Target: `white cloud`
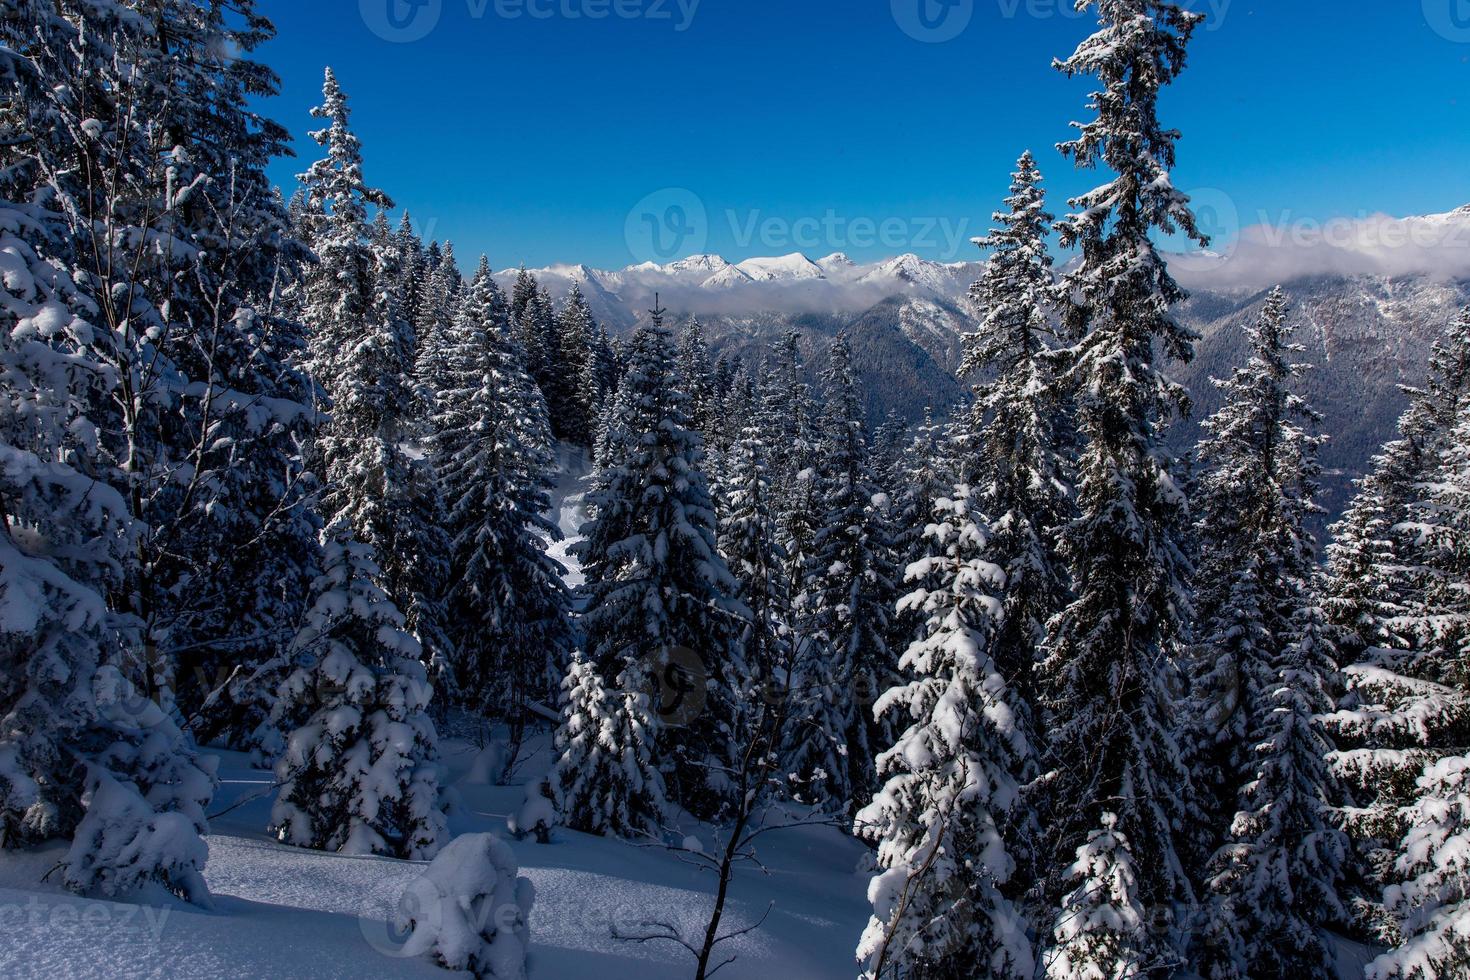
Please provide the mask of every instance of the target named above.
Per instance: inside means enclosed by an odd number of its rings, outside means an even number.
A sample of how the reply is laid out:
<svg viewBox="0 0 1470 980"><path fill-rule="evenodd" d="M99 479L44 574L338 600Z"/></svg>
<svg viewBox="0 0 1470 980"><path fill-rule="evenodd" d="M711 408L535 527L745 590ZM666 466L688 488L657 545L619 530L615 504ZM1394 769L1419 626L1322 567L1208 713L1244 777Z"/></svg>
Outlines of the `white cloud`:
<svg viewBox="0 0 1470 980"><path fill-rule="evenodd" d="M1405 218L1376 214L1356 219L1340 219L1324 223L1296 218L1245 228L1234 242L1217 252L1170 256L1170 268L1186 287L1220 289L1259 288L1306 278L1326 276L1428 277L1439 280L1470 278L1470 207L1446 214Z"/></svg>

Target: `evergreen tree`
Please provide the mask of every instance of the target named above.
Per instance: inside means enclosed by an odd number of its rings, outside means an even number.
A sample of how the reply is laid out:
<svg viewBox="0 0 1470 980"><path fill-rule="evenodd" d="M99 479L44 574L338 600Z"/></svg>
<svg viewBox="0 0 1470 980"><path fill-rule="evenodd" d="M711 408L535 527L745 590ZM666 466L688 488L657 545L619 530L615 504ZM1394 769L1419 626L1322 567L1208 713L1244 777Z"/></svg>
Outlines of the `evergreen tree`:
<svg viewBox="0 0 1470 980"><path fill-rule="evenodd" d="M554 740L559 757L548 779L559 815L568 827L588 833L628 837L659 834L668 809L662 777L653 761L657 724L648 695L639 691L607 692L595 666L578 653L565 680L562 723Z"/></svg>
<svg viewBox="0 0 1470 980"><path fill-rule="evenodd" d="M817 490L820 516L812 544L798 615L805 641L796 665L797 700L785 739L800 799L835 806L851 815L871 797L876 774L875 759L886 737L871 708L880 694L892 687L897 677L897 659L887 644L898 584L883 501L868 465L866 431L847 338L840 335L832 347L830 368L824 373L826 422Z"/></svg>
<svg viewBox="0 0 1470 980"><path fill-rule="evenodd" d="M564 416L560 436L578 446L590 446L602 400L596 352L599 336L597 324L578 283L573 282L571 291L559 317L557 331L560 346L558 384Z"/></svg>
<svg viewBox="0 0 1470 980"><path fill-rule="evenodd" d="M432 696L418 642L404 631L405 619L375 581L378 575L370 547L354 541L349 523L340 520L324 534L325 572L315 585L315 602L291 651L298 666L282 684L275 723L290 735L275 772L282 786L271 813L270 829L283 843L356 855L385 854L412 860L431 860L448 835L439 790L436 732L425 711Z"/></svg>
<svg viewBox="0 0 1470 980"><path fill-rule="evenodd" d="M968 975L1031 977L1035 959L1024 921L1015 901L1017 870L1024 865L1032 823L1024 813L1020 786L1034 774L1034 752L1018 721L1022 717L1017 693L989 653L1002 612L995 594L1005 582L1002 569L987 559L991 533L976 513L969 488L961 486L953 498L937 502L935 523L929 528L936 556L913 564L908 574L916 589L902 603L925 614L924 635L908 648L901 665L910 681L885 693L876 706L880 714L901 710L909 727L877 762L886 783L857 818L857 831L877 844L880 873L869 890L875 911L857 952L866 976L943 978Z"/></svg>
<svg viewBox="0 0 1470 980"><path fill-rule="evenodd" d="M788 683L791 664L791 611L783 560L785 556L774 514L767 451L758 428L751 426L735 450L728 481L729 509L720 522L720 549L737 583L736 597L751 611L740 645L755 685L768 693Z"/></svg>
<svg viewBox="0 0 1470 980"><path fill-rule="evenodd" d="M1207 977L1326 976L1333 970L1318 929L1347 918L1337 889L1345 871L1346 840L1332 823L1333 788L1326 760L1333 748L1317 718L1330 710L1335 655L1315 593L1318 552L1306 522L1317 512L1317 450L1323 441L1302 428L1321 419L1291 388L1303 369L1289 359L1303 348L1291 343L1284 292L1273 291L1256 325L1246 329L1253 357L1220 386L1228 403L1204 425L1208 436L1199 451L1202 474L1197 491L1201 553L1198 577L1199 647L1196 688L1204 708L1195 724L1197 779L1214 820L1207 840L1218 849L1205 870L1211 941L1200 957Z"/></svg>
<svg viewBox="0 0 1470 980"><path fill-rule="evenodd" d="M1420 586L1414 529L1403 526L1409 506L1419 499L1419 489L1436 467L1459 409L1470 390L1470 310L1466 308L1431 349L1428 384L1423 390L1407 389L1411 405L1399 421L1399 438L1387 445L1373 463L1343 519L1333 529L1334 544L1329 548L1329 589L1326 603L1333 625L1341 631L1340 642L1348 659L1354 659L1373 647L1404 649L1417 640L1404 631L1413 624L1402 619L1408 599Z"/></svg>
<svg viewBox="0 0 1470 980"><path fill-rule="evenodd" d="M301 251L286 237L286 209L265 175L267 164L285 151L286 131L250 108L253 96L275 91L276 78L250 56L274 31L249 0L231 9L165 0L141 17L124 4L14 3L3 20L7 53L5 145L0 154L8 201L45 201L56 231L49 251L98 302L88 316L109 340L93 348L117 378L96 411L99 449L114 462L107 479L120 489L139 531L132 559L124 563L116 605L138 619L146 658L134 680L177 718L201 707L233 668L271 657L290 639L279 627L299 612L314 531L305 503L299 447L310 426L310 386L290 364L301 342L301 326L285 314L279 291ZM225 697L205 725L238 733L236 706Z"/></svg>
<svg viewBox="0 0 1470 980"><path fill-rule="evenodd" d="M120 382L103 353L112 340L88 321L98 307L53 255L64 227L61 217L38 204L0 200L0 253L7 269L0 302L0 538L0 849L30 846L60 838L72 841L61 863L65 885L78 892L121 896L153 881L196 903L208 904L204 810L214 792L213 772L165 712L139 691L149 678L137 657L140 624L108 601L141 536L125 497L105 481L117 478L98 442L97 405Z"/></svg>
<svg viewBox="0 0 1470 980"><path fill-rule="evenodd" d="M1042 671L1051 768L1052 860L1060 873L1047 882L1050 891L1067 878L1075 890L1061 898L1046 963L1049 977L1167 975L1178 963L1168 935L1144 928L1144 910L1190 899L1191 890L1175 841L1189 779L1171 735L1171 699L1163 681L1190 619L1188 567L1181 545L1187 507L1176 462L1164 447L1162 429L1187 398L1158 366L1162 357L1190 358L1194 336L1175 321L1168 308L1184 297L1150 238L1154 228L1202 241L1186 198L1168 180L1179 133L1161 128L1155 112L1158 92L1183 70L1187 43L1202 17L1163 0L1096 0L1101 28L1058 67L1067 75L1094 74L1101 85L1089 104L1097 118L1078 124L1079 137L1061 147L1081 168L1105 164L1116 178L1071 202L1076 212L1058 224L1063 247L1080 247L1081 261L1063 280L1064 321L1077 342L1070 369L1082 449L1077 468L1077 516L1063 529L1060 552L1070 567L1075 597L1053 621Z"/></svg>
<svg viewBox="0 0 1470 980"><path fill-rule="evenodd" d="M1062 357L1051 347L1055 290L1047 241L1053 218L1047 213L1041 175L1029 151L1018 162L1005 210L994 215L1000 226L977 244L992 251L982 279L971 288L972 303L985 314L978 331L966 337L962 374L985 377L975 387L976 400L972 412L974 456L965 460L963 479L973 480L981 508L993 517L993 558L1006 571L1005 617L993 656L1030 705L1034 695L1032 674L1046 637L1046 625L1069 600L1066 570L1057 553L1057 531L1070 515L1069 480L1061 436L1064 397L1057 379Z"/></svg>
<svg viewBox="0 0 1470 980"><path fill-rule="evenodd" d="M547 542L559 540L561 531L548 520L553 463L550 432L541 396L524 369L509 326L507 307L486 260L482 259L448 336L445 376L449 386L440 394L429 444L447 506L452 552L449 598L460 695L467 704L518 720L531 700L554 700L573 644L569 597L562 580L563 570L546 552Z"/></svg>
<svg viewBox="0 0 1470 980"><path fill-rule="evenodd" d="M1357 847L1368 887L1355 904L1364 924L1396 945L1402 933L1397 914L1382 908L1381 891L1402 881L1403 843L1412 830L1406 820L1438 790L1420 783L1431 765L1470 752L1470 688L1463 649L1465 632L1463 534L1461 462L1466 438L1461 426L1470 398L1470 314L1460 316L1432 351L1427 387L1410 393L1411 403L1400 422L1399 438L1383 449L1343 521L1334 529L1338 539L1330 551L1327 607L1341 651L1346 691L1329 721L1341 750L1332 757L1335 771L1348 788L1342 815Z"/></svg>
<svg viewBox="0 0 1470 980"><path fill-rule="evenodd" d="M310 349L312 367L330 399L330 418L319 434L315 448L325 485L322 502L329 519L346 519L358 539L379 557L380 584L401 608L435 676L447 676L453 657L444 629L442 604L447 544L442 528L442 505L430 467L406 451L413 418L411 328L402 320L380 250L371 248L367 207L392 207L387 196L363 183L359 140L351 133L347 100L331 71L327 70L322 106L312 111L329 125L311 135L327 153L300 178L307 192L307 232L319 263L307 279L308 319L314 329ZM446 256L439 269L451 266Z"/></svg>
<svg viewBox="0 0 1470 980"><path fill-rule="evenodd" d="M650 731L635 725L631 728L657 740L658 753L676 801L704 817L719 811L729 790L721 773L735 761L739 703L749 677L736 640L749 614L733 597L737 587L716 547L716 518L702 466L703 452L698 434L689 428L684 396L675 385L674 347L661 310L654 310L651 322L640 327L631 344L628 369L607 438L606 461L587 500L593 516L578 547L587 577L584 623L590 660L621 695L650 698L659 690L658 719ZM665 722L687 723L687 731L672 731Z"/></svg>
<svg viewBox="0 0 1470 980"><path fill-rule="evenodd" d="M680 346L678 370L678 381L688 400L688 409L691 426L701 433L707 445L713 441L714 381L708 347L705 340L703 326L697 317L692 317L687 326Z"/></svg>

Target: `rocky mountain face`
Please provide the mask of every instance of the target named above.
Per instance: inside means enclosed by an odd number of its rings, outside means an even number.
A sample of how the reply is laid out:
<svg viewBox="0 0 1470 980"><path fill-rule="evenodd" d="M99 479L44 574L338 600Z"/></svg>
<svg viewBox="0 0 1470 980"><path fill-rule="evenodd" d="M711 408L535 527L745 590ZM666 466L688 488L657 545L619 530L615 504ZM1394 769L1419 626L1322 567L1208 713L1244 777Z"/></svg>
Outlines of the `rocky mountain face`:
<svg viewBox="0 0 1470 980"><path fill-rule="evenodd" d="M815 381L832 338L845 329L851 336L855 361L867 383L870 417L875 424L891 412L916 421L928 410L941 414L967 397L967 387L956 377L963 335L974 328L976 314L967 300L968 285L980 275L981 263L938 264L910 255L862 266L839 254L816 260L797 255L730 263L717 256L696 256L665 266L651 264L610 272L569 265L533 271L558 299L577 281L597 316L616 333L630 332L657 300L678 320L699 316L715 353L740 357L755 370L772 342L785 330L796 328L807 341L806 357ZM1346 503L1354 479L1385 440L1391 438L1406 401L1400 386L1422 383L1430 345L1470 297L1470 275L1460 279L1437 272L1418 274L1308 274L1286 283L1305 363L1312 365L1303 391L1325 416L1324 429L1332 439L1325 451L1327 505L1334 514ZM1259 313L1270 284L1250 285L1193 268L1183 278L1192 295L1178 313L1201 337L1193 364L1175 366L1174 374L1195 394L1194 417L1176 428L1173 441L1182 452L1198 437L1198 422L1219 407L1220 398L1210 379L1225 376L1246 357L1242 327ZM516 272L500 274L508 285ZM1217 288L1212 277L1230 284Z"/></svg>

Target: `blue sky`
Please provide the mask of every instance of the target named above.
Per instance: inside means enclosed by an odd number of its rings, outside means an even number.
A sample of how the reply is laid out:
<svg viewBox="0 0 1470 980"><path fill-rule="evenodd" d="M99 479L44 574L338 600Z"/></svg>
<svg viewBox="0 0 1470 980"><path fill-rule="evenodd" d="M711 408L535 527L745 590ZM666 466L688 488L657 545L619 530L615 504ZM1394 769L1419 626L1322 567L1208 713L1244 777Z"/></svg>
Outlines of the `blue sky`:
<svg viewBox="0 0 1470 980"><path fill-rule="evenodd" d="M297 134L298 159L279 162L273 176L288 188L317 149L306 137L325 64L333 65L351 97L369 179L409 208L426 235L453 240L462 258L488 253L495 267L573 262L608 268L707 250L733 259L803 250L814 258L842 250L861 262L907 251L946 261L975 256L968 237L985 232L1019 151L1036 151L1059 211L1065 195L1096 183L1096 175L1074 173L1052 148L1083 113L1087 87L1049 68L1093 27L1064 0L259 0L280 34L257 54L282 76L282 94L266 110ZM1214 15L1193 44L1190 67L1163 104L1164 121L1184 131L1175 183L1198 194L1209 227L1228 238L1240 224L1445 211L1470 201L1470 2L1462 0L1193 0L1191 7Z"/></svg>

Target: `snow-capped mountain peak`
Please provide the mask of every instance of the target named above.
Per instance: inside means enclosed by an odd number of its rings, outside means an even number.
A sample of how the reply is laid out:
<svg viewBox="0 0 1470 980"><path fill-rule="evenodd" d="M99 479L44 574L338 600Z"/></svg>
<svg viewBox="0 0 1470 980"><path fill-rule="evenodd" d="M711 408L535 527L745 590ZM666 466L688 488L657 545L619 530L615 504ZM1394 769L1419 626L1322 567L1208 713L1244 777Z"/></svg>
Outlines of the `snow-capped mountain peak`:
<svg viewBox="0 0 1470 980"><path fill-rule="evenodd" d="M709 254L700 254L681 259L662 268L664 272L674 275L689 273L698 273L707 276L721 272L730 267L730 263L721 256Z"/></svg>
<svg viewBox="0 0 1470 980"><path fill-rule="evenodd" d="M954 293L957 287L956 270L940 263L925 260L911 252L880 263L863 277L860 282L873 284L896 281L918 287L936 295L949 295Z"/></svg>
<svg viewBox="0 0 1470 980"><path fill-rule="evenodd" d="M845 275L857 266L845 252L836 252L817 261L816 264L829 275Z"/></svg>
<svg viewBox="0 0 1470 980"><path fill-rule="evenodd" d="M801 253L793 253L785 256L764 258L752 258L738 264L738 268L752 279L759 282L822 279L827 278L824 270Z"/></svg>
<svg viewBox="0 0 1470 980"><path fill-rule="evenodd" d="M729 289L752 282L751 277L735 265L728 265L702 283L702 288L709 289Z"/></svg>

